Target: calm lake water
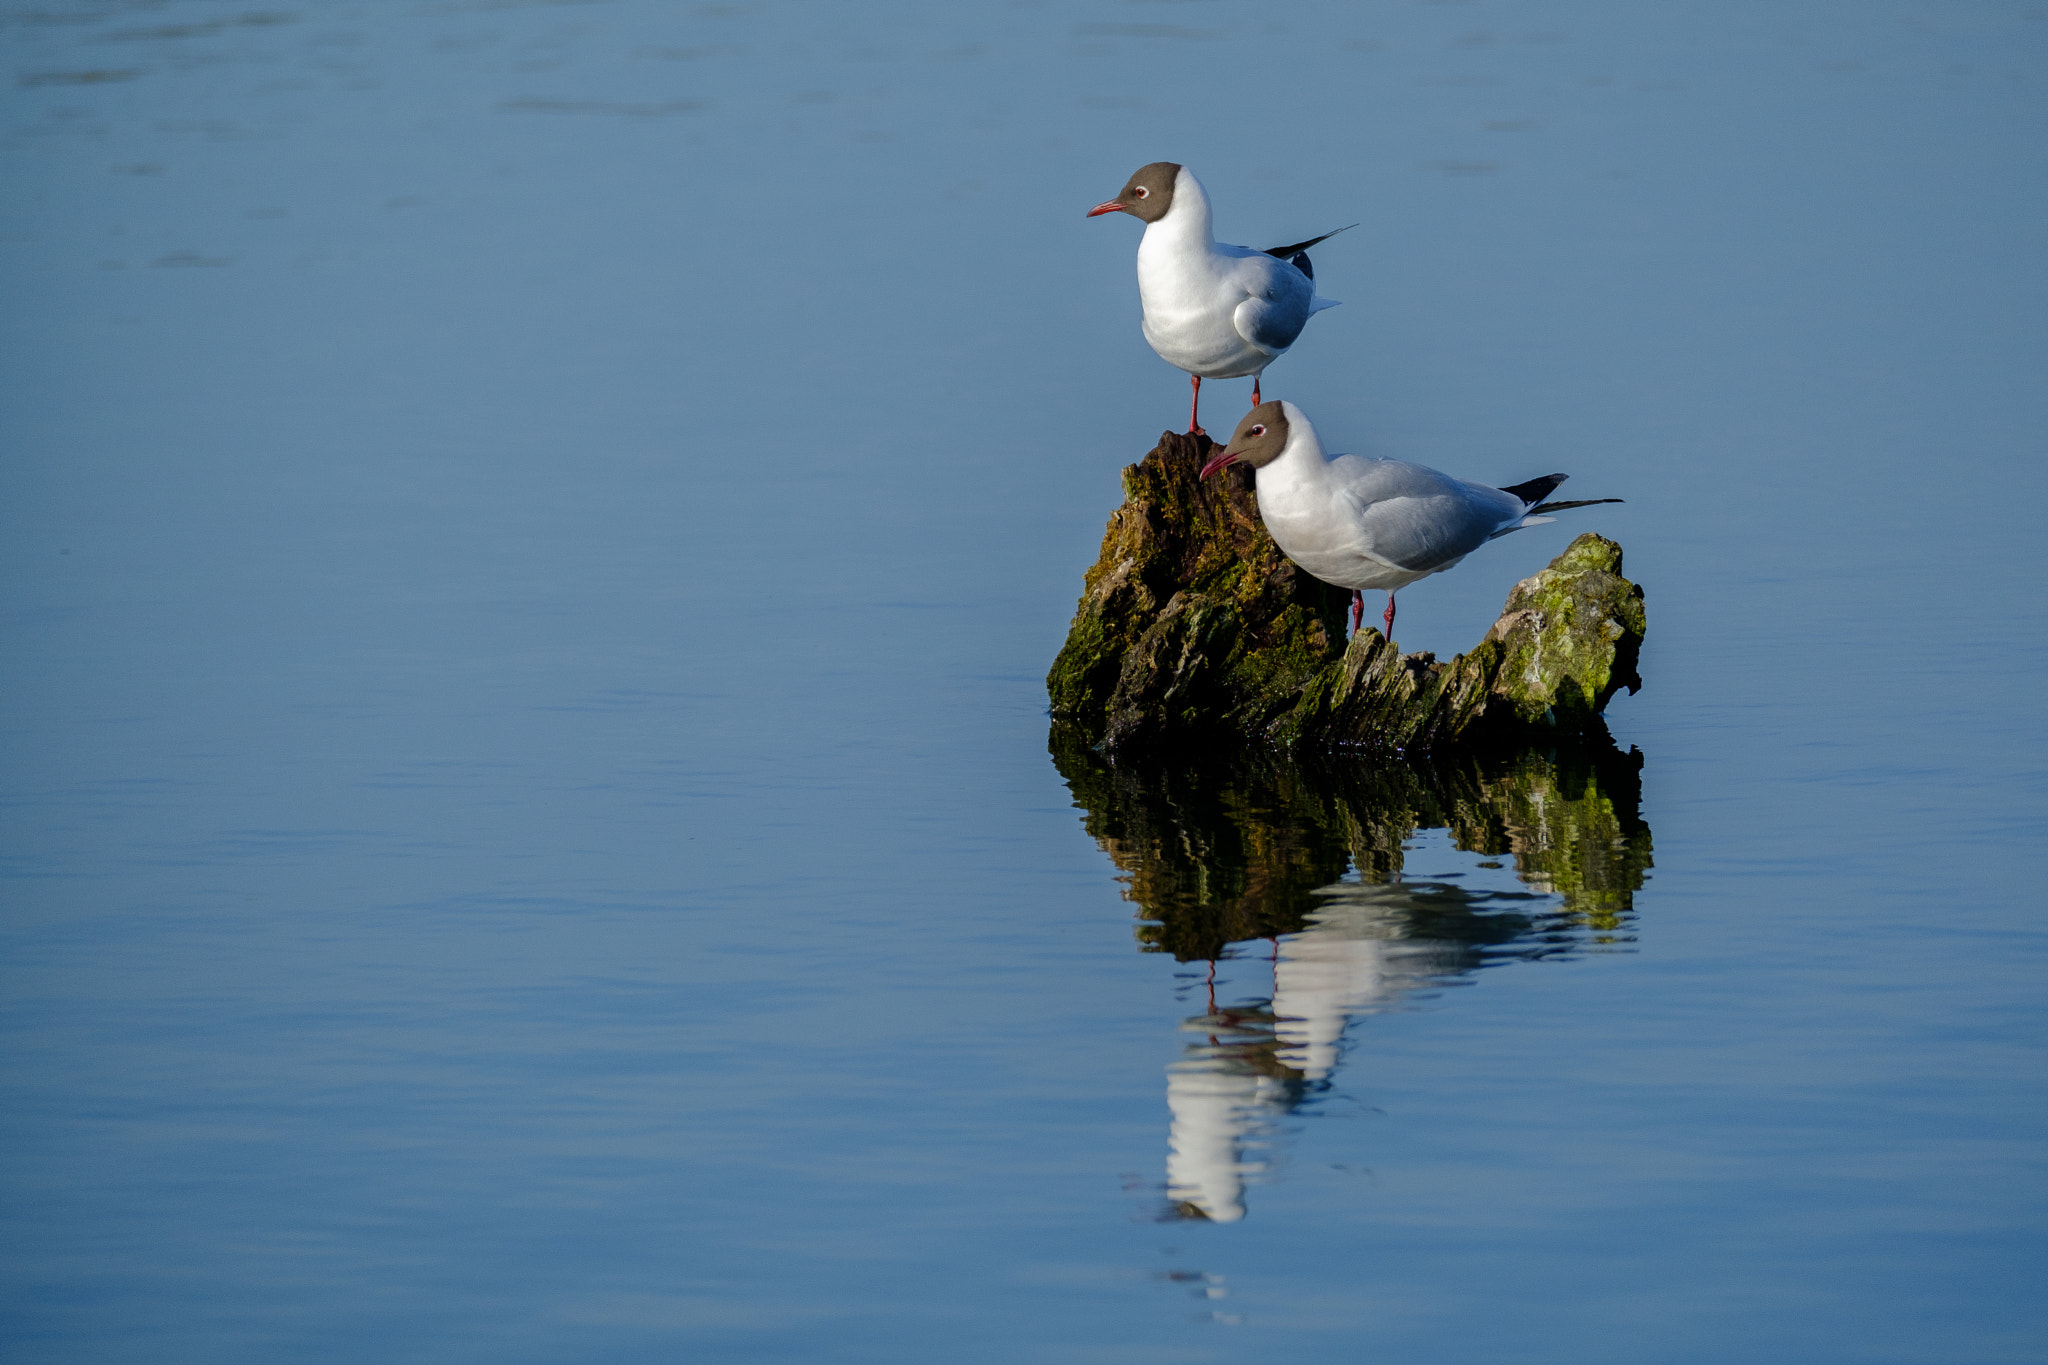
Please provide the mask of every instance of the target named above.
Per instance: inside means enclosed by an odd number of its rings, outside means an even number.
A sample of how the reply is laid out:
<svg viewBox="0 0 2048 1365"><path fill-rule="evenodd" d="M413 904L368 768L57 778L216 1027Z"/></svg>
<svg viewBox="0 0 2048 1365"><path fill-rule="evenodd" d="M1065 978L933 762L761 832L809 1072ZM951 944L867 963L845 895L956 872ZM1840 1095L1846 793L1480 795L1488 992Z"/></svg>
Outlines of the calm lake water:
<svg viewBox="0 0 2048 1365"><path fill-rule="evenodd" d="M864 1361L2007 1362L2048 1360L2048 944L2036 878L2048 813L2041 508L2048 497L2048 9L2037 0L1337 3L1093 0L1017 4L14 0L0 14L0 794L0 1338L9 1361ZM1184 413L1185 383L1138 336L1133 222L1081 213L1161 157L1204 177L1225 239L1265 246L1358 222L1315 260L1331 310L1267 376L1332 442L1504 484L1563 468L1571 496L1627 499L1503 541L1401 595L1403 646L1455 653L1580 529L1618 538L1650 605L1644 691L1610 707L1614 751L1429 767L1285 766L1219 752L1121 770L1048 737L1043 680L1119 489L1118 474ZM1211 385L1208 424L1228 430L1247 386Z"/></svg>

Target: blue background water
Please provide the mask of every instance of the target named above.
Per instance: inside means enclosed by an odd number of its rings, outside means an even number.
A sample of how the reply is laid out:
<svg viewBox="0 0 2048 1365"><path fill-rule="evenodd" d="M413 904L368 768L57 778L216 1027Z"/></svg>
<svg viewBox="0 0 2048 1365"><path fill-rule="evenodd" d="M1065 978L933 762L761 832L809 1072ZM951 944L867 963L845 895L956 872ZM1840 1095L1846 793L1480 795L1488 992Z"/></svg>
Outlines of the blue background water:
<svg viewBox="0 0 2048 1365"><path fill-rule="evenodd" d="M2043 431L2048 428L2048 8L2020 2L1072 4L311 3L288 9L53 0L0 18L0 419L5 616L4 1329L10 1359L1244 1361L1308 1355L1456 1361L2026 1361L2043 1355L2044 940L2033 873L2043 830ZM1127 464L1183 413L1184 382L1137 335L1132 222L1080 215L1158 157L1198 170L1226 239L1264 245L1361 222L1317 255L1329 311L1268 377L1340 447L1404 456L1498 483L1565 468L1573 495L1629 499L1508 540L1402 595L1402 644L1454 652L1579 528L1621 539L1650 602L1645 691L1610 710L1618 740L1640 748L1656 859L1626 950L1500 967L1355 1023L1330 1102L1287 1122L1240 1224L1156 1223L1188 967L1137 949L1130 906L1046 755L1043 679ZM1410 870L1480 877L1474 856L1422 834ZM1257 996L1263 960L1221 963L1224 993ZM1245 386L1223 383L1205 411L1227 429Z"/></svg>

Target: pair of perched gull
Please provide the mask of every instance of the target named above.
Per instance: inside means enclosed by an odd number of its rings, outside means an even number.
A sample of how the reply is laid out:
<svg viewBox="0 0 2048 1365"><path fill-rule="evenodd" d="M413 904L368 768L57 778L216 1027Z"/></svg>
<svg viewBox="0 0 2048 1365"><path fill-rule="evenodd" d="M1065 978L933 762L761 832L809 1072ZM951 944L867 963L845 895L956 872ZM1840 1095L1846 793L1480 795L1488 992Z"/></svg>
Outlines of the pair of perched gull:
<svg viewBox="0 0 2048 1365"><path fill-rule="evenodd" d="M1568 476L1554 473L1503 489L1476 484L1421 465L1374 457L1326 454L1310 420L1291 402L1261 400L1262 371L1294 344L1312 315L1337 303L1317 296L1307 249L1336 234L1263 251L1215 242L1207 193L1191 172L1174 162L1154 162L1134 173L1117 197L1088 210L1088 217L1123 211L1146 224L1136 259L1146 340L1161 357L1192 376L1191 434L1198 434L1201 380L1252 376L1252 407L1227 443L1200 471L1203 478L1239 461L1254 468L1260 515L1275 542L1292 561L1322 581L1352 590L1352 629L1363 622L1363 589L1387 590L1386 631L1391 642L1397 589L1452 567L1489 539L1551 520L1542 513L1621 500L1544 501Z"/></svg>

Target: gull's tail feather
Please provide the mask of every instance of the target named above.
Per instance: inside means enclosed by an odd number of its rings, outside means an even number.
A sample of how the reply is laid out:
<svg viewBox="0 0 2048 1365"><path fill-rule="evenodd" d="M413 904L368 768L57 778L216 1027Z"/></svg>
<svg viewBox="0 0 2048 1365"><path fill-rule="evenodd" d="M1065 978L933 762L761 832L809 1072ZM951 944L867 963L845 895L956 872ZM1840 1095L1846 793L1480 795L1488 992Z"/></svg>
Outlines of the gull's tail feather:
<svg viewBox="0 0 2048 1365"><path fill-rule="evenodd" d="M1266 249L1264 253L1287 261L1300 253L1358 225L1354 223L1305 241L1285 246Z"/></svg>
<svg viewBox="0 0 2048 1365"><path fill-rule="evenodd" d="M1313 283L1314 277L1313 265L1307 254L1307 248L1314 246L1340 233L1358 225L1354 223L1312 239L1291 245L1266 249L1265 254L1287 261L1298 269ZM1323 306L1334 306L1333 300Z"/></svg>
<svg viewBox="0 0 2048 1365"><path fill-rule="evenodd" d="M1544 502L1529 509L1532 514L1552 512L1587 506L1614 503L1622 503L1626 500L1618 498L1604 498L1599 499L1553 502Z"/></svg>
<svg viewBox="0 0 2048 1365"><path fill-rule="evenodd" d="M1543 514L1587 506L1624 502L1620 498L1556 501L1546 501L1547 496L1569 479L1564 473L1556 473L1507 487L1501 490L1521 500L1526 507L1523 516L1512 524L1494 532L1489 540L1525 527L1549 523L1553 519Z"/></svg>

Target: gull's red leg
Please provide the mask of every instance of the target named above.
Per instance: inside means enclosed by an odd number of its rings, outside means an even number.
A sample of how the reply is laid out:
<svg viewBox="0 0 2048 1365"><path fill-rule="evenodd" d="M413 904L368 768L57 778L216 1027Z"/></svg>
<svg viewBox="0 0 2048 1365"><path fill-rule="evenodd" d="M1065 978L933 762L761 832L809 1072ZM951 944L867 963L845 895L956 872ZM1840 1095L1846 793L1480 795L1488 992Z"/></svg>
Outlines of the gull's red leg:
<svg viewBox="0 0 2048 1365"><path fill-rule="evenodd" d="M1199 425L1199 398L1201 379L1200 375L1191 375L1192 393L1189 435L1202 435L1206 434Z"/></svg>
<svg viewBox="0 0 2048 1365"><path fill-rule="evenodd" d="M1384 619L1386 627L1386 637L1390 644L1393 638L1392 634L1395 617L1395 604L1394 593L1390 590Z"/></svg>
<svg viewBox="0 0 2048 1365"><path fill-rule="evenodd" d="M1251 400L1253 408L1261 405L1261 377L1255 374Z"/></svg>
<svg viewBox="0 0 2048 1365"><path fill-rule="evenodd" d="M1361 628L1364 608L1362 590L1354 589L1352 594L1351 613L1351 627L1354 634Z"/></svg>

